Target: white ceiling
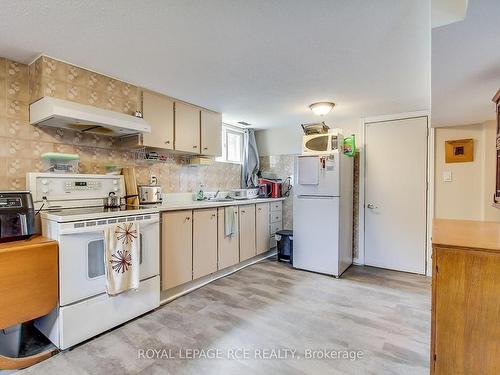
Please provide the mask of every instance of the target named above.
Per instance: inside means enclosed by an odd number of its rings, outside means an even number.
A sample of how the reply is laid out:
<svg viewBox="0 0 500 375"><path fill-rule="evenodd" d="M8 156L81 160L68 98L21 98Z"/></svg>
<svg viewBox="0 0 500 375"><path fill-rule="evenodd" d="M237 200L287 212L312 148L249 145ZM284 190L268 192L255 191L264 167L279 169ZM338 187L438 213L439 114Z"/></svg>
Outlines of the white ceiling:
<svg viewBox="0 0 500 375"><path fill-rule="evenodd" d="M431 11L431 24L433 28L449 24L454 22L461 21L465 18L468 4L468 0L432 0Z"/></svg>
<svg viewBox="0 0 500 375"><path fill-rule="evenodd" d="M205 1L183 0L172 1L92 0L79 1L73 0L0 0L0 55L27 63L41 53L107 74L223 113L226 122L246 121L258 128L293 126L318 119L307 109L310 102L327 100L334 101L338 104L327 119L334 123L366 116L429 109L430 99L430 33L429 2L420 0L272 0L213 0Z"/></svg>
<svg viewBox="0 0 500 375"><path fill-rule="evenodd" d="M470 0L465 20L436 28L432 29L432 126L447 126L478 123L495 118L495 110L491 99L500 87L500 0Z"/></svg>

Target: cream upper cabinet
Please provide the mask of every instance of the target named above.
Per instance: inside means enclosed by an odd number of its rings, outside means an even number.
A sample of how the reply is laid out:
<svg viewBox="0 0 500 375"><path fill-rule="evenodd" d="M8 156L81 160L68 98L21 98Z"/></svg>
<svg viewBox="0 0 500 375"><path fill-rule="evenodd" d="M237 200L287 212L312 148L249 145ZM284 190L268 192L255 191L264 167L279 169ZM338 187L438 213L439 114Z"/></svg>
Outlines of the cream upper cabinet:
<svg viewBox="0 0 500 375"><path fill-rule="evenodd" d="M239 224L240 234L239 232L240 240L240 261L246 260L256 255L256 236L255 205L243 205L239 207Z"/></svg>
<svg viewBox="0 0 500 375"><path fill-rule="evenodd" d="M222 156L222 114L205 110L201 110L201 154L205 155L214 156Z"/></svg>
<svg viewBox="0 0 500 375"><path fill-rule="evenodd" d="M175 132L175 150L180 151L199 154L200 152L200 109L188 104L180 102L175 102L174 128Z"/></svg>
<svg viewBox="0 0 500 375"><path fill-rule="evenodd" d="M193 280L210 274L217 271L217 208L210 209L194 210L193 213Z"/></svg>
<svg viewBox="0 0 500 375"><path fill-rule="evenodd" d="M269 203L261 203L256 205L256 253L259 254L263 253L269 250L270 246L270 232Z"/></svg>
<svg viewBox="0 0 500 375"><path fill-rule="evenodd" d="M166 212L162 214L162 265L161 270L162 290L168 289L183 284L192 280L192 266L193 262L192 241L192 210L184 210L182 211L176 211Z"/></svg>
<svg viewBox="0 0 500 375"><path fill-rule="evenodd" d="M143 134L143 146L167 149L174 149L174 101L167 97L147 91L143 91L143 115L145 120L151 127L151 133L147 134Z"/></svg>
<svg viewBox="0 0 500 375"><path fill-rule="evenodd" d="M238 210L238 206L232 206L227 210L231 212L235 221L236 233L230 236L225 236L225 216L226 210L224 207L218 208L218 270L235 265L239 262L239 245Z"/></svg>

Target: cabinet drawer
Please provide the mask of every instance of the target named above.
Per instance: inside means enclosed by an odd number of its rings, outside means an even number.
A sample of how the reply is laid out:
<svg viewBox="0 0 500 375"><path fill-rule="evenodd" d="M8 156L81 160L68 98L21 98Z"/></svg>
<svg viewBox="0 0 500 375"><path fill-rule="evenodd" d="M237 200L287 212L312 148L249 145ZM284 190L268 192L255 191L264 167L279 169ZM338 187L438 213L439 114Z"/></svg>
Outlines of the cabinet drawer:
<svg viewBox="0 0 500 375"><path fill-rule="evenodd" d="M277 201L275 202L271 202L270 204L271 210L272 212L277 211L281 211L282 209L282 201Z"/></svg>
<svg viewBox="0 0 500 375"><path fill-rule="evenodd" d="M270 224L270 231L271 235L274 235L276 232L282 229L282 224L281 219L280 221L273 223ZM273 237L275 236L271 236Z"/></svg>
<svg viewBox="0 0 500 375"><path fill-rule="evenodd" d="M270 239L269 245L270 249L272 249L276 247L277 247L277 242L274 236L274 234Z"/></svg>
<svg viewBox="0 0 500 375"><path fill-rule="evenodd" d="M270 215L270 222L272 223L276 223L280 222L281 224L282 218L282 214L281 210L280 212L275 211L277 212L271 212Z"/></svg>

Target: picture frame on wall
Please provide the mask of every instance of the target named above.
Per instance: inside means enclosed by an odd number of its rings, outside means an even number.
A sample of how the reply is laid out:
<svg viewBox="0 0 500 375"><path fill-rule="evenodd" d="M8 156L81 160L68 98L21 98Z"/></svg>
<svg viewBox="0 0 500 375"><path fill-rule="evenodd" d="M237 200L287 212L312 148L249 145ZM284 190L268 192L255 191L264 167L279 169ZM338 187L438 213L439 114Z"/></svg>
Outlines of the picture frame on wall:
<svg viewBox="0 0 500 375"><path fill-rule="evenodd" d="M446 163L453 163L472 162L474 159L474 144L473 139L462 139L458 140L451 140L445 141L445 159Z"/></svg>

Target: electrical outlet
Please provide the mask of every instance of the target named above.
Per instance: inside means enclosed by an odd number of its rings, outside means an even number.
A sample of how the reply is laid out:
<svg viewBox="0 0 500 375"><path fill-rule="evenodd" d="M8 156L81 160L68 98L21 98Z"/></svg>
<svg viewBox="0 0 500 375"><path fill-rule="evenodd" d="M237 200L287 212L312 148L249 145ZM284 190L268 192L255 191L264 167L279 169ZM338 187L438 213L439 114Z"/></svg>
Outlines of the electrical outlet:
<svg viewBox="0 0 500 375"><path fill-rule="evenodd" d="M155 174L151 174L150 177L150 184L155 185L158 183L157 176Z"/></svg>

